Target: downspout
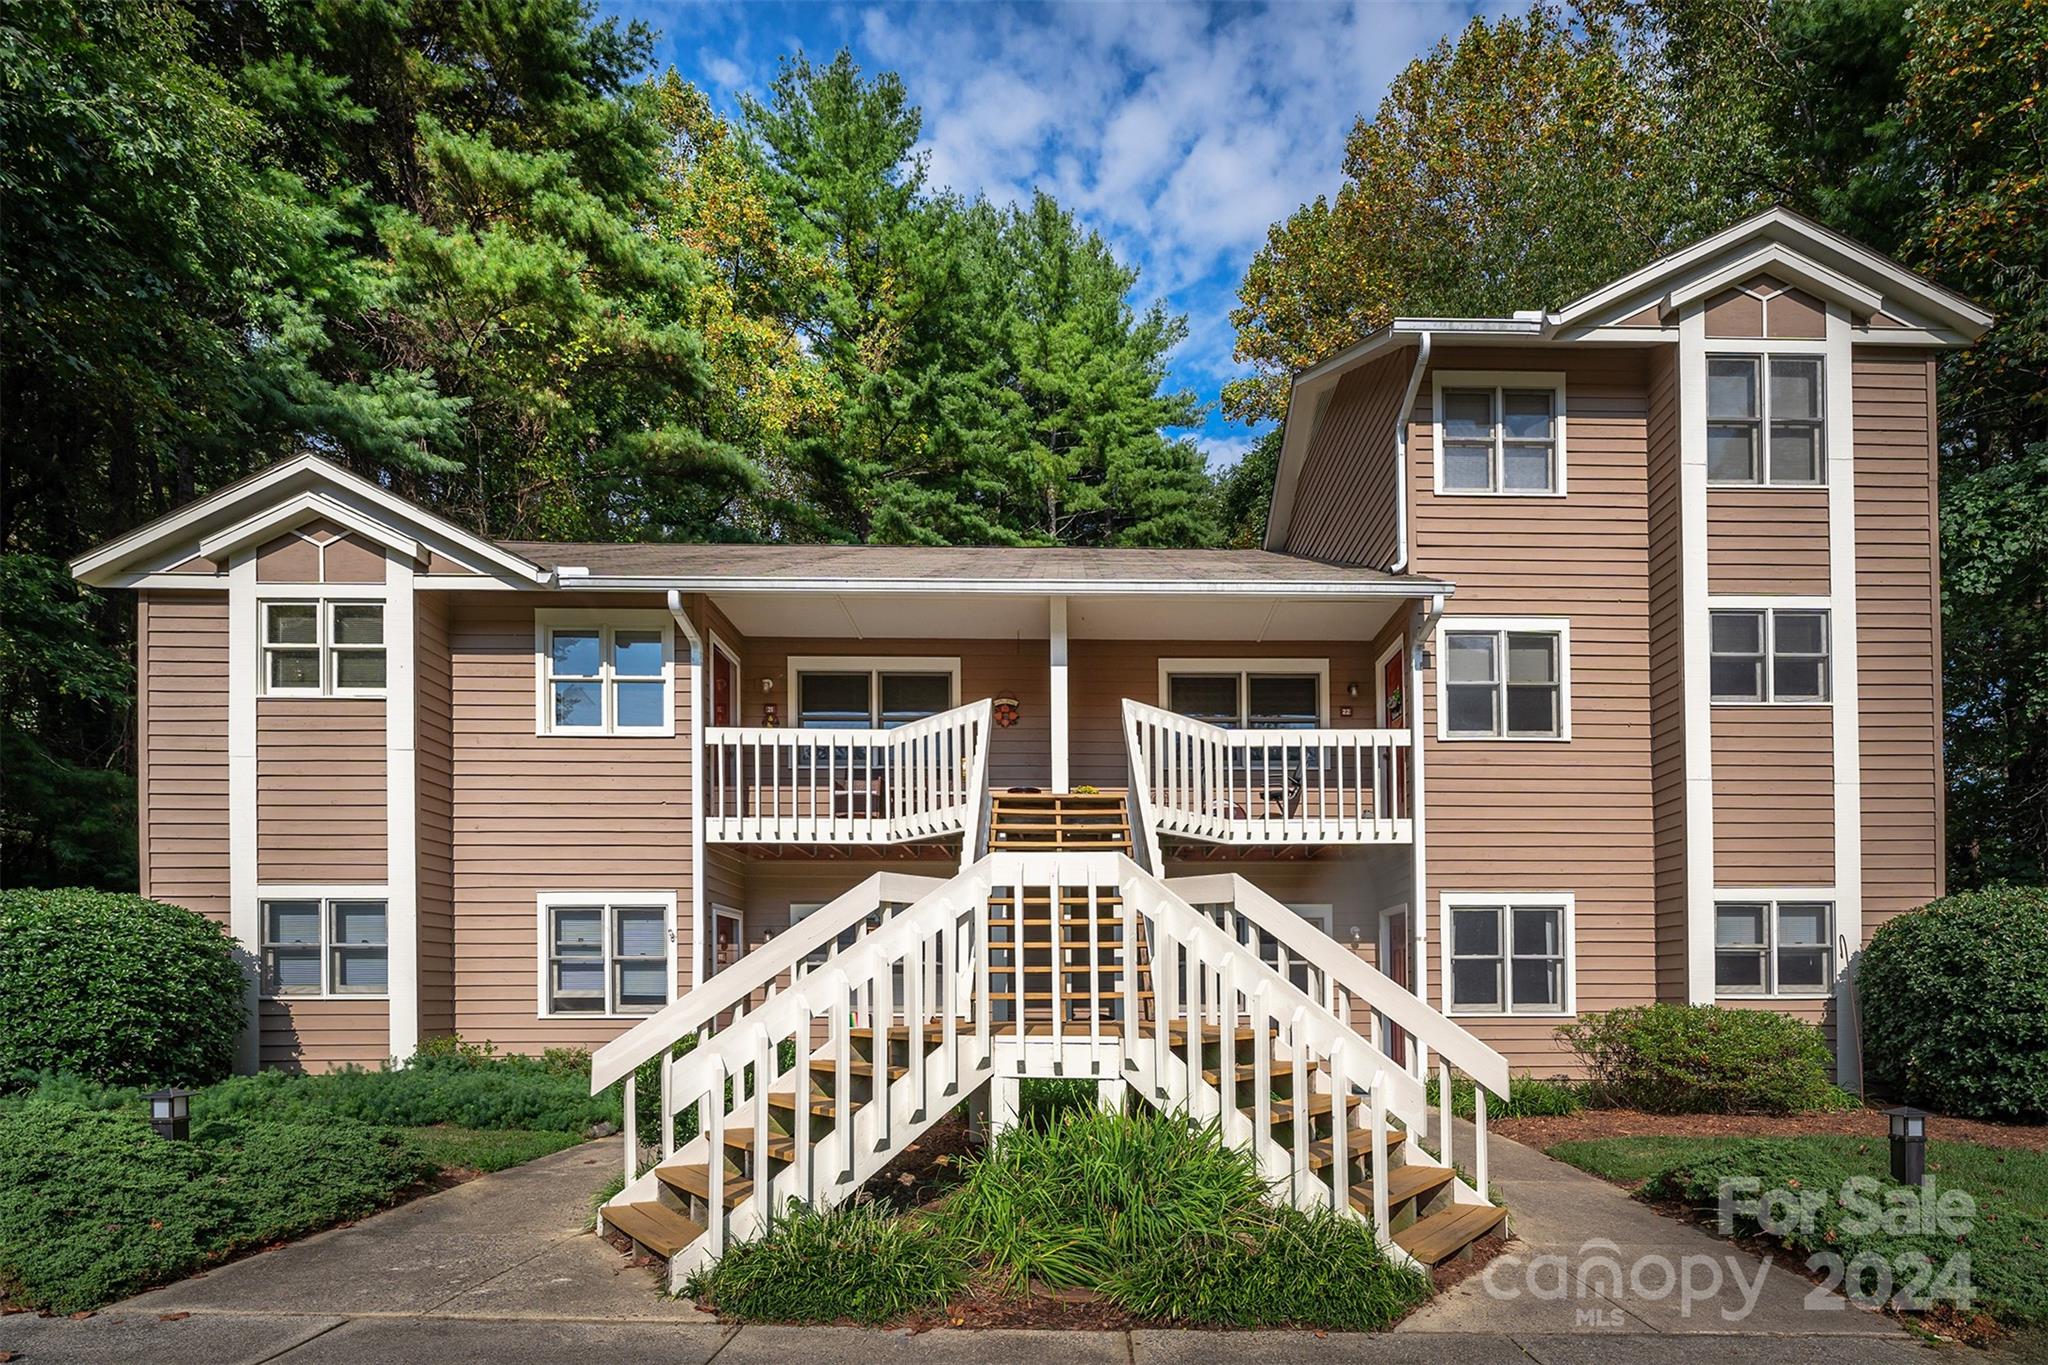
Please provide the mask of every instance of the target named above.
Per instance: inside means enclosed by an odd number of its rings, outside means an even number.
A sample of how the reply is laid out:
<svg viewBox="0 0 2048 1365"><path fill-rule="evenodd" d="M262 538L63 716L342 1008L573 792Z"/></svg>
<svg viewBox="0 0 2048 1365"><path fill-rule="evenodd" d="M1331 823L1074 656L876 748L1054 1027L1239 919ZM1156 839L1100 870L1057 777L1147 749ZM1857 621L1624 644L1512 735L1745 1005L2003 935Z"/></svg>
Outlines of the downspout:
<svg viewBox="0 0 2048 1365"><path fill-rule="evenodd" d="M1410 673L1408 707L1410 733L1411 877L1411 979L1424 1003L1429 999L1427 947L1427 863L1425 829L1425 747L1423 661L1443 611L1445 597L1440 593L1428 597L1408 653ZM1418 1042L1415 1051L1418 1079L1426 1078L1429 1072L1427 1049Z"/></svg>
<svg viewBox="0 0 2048 1365"><path fill-rule="evenodd" d="M689 762L693 785L690 815L691 920L692 932L691 989L703 982L706 957L705 922L706 870L704 866L704 824L701 807L704 788L702 762L703 745L702 664L704 651L702 637L683 609L681 591L672 589L667 592L667 608L690 648L688 687L689 695Z"/></svg>
<svg viewBox="0 0 2048 1365"><path fill-rule="evenodd" d="M1387 572L1399 574L1406 571L1410 560L1408 436L1410 421L1422 378L1430 360L1432 347L1432 333L1424 331L1419 334L1417 353L1401 406L1396 416L1397 488L1396 492L1397 536L1396 558L1388 565Z"/></svg>

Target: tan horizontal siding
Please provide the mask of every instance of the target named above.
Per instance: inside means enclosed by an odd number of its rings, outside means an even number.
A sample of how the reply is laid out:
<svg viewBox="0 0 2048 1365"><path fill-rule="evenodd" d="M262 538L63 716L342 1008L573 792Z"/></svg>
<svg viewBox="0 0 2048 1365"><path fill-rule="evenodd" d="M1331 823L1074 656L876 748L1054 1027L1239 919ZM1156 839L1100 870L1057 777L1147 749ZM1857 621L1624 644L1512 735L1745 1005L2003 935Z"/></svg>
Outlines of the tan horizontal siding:
<svg viewBox="0 0 2048 1365"><path fill-rule="evenodd" d="M322 1073L352 1065L374 1070L389 1060L389 1004L385 999L363 1000L264 1000L260 1008L260 1056L263 1067Z"/></svg>
<svg viewBox="0 0 2048 1365"><path fill-rule="evenodd" d="M1935 375L1932 356L1874 348L1857 350L1852 369L1855 406L1858 665L1863 837L1863 927L1866 937L1888 917L1940 896L1945 888L1944 783L1942 761Z"/></svg>
<svg viewBox="0 0 2048 1365"><path fill-rule="evenodd" d="M1416 573L1447 577L1458 585L1443 622L1452 627L1460 615L1566 615L1571 621L1572 742L1436 741L1435 669L1422 689L1427 727L1428 969L1433 1004L1443 1003L1439 892L1572 892L1576 898L1576 998L1582 1012L1650 1001L1656 993L1657 832L1652 796L1647 356L1645 351L1532 352L1457 347L1439 349L1436 360L1445 369L1562 369L1566 374L1568 494L1567 498L1440 498L1435 495L1430 383L1420 388L1409 431ZM1555 1037L1556 1020L1460 1020L1520 1068L1549 1075L1572 1064Z"/></svg>
<svg viewBox="0 0 2048 1365"><path fill-rule="evenodd" d="M676 733L673 738L536 737L534 604L482 594L450 595L455 1026L468 1039L490 1039L505 1051L536 1052L551 1046L595 1047L631 1027L633 1020L540 1019L537 899L542 891L672 893L678 902L678 989L688 989L691 954L689 701L679 685L674 698ZM620 608L663 608L660 597L618 599Z"/></svg>
<svg viewBox="0 0 2048 1365"><path fill-rule="evenodd" d="M228 612L225 592L145 592L138 594L138 779L140 888L143 894L197 911L226 926L230 919L228 804Z"/></svg>
<svg viewBox="0 0 2048 1365"><path fill-rule="evenodd" d="M1236 659L1327 659L1329 666L1330 713L1324 721L1335 728L1373 728L1374 665L1369 642L1354 639L1328 642L1286 641L1264 642L1074 640L1070 647L1070 745L1071 779L1074 783L1123 788L1129 781L1128 747L1123 728L1122 703L1126 698L1161 706L1159 664L1166 658ZM1352 699L1345 690L1348 683L1357 682L1360 696ZM1336 714L1345 705L1354 711L1349 718Z"/></svg>
<svg viewBox="0 0 2048 1365"><path fill-rule="evenodd" d="M1681 508L1681 466L1676 347L1658 347L1648 355L1648 551L1649 709L1654 845L1657 999L1680 1002L1687 998L1687 828L1683 610L1684 532Z"/></svg>
<svg viewBox="0 0 2048 1365"><path fill-rule="evenodd" d="M1712 734L1715 885L1732 887L1827 886L1834 881L1834 822L1832 710L1824 706L1720 707L1712 710Z"/></svg>
<svg viewBox="0 0 2048 1365"><path fill-rule="evenodd" d="M1707 532L1709 591L1716 594L1804 594L1825 596L1830 591L1828 501L1826 488L1713 488L1709 490Z"/></svg>
<svg viewBox="0 0 2048 1365"><path fill-rule="evenodd" d="M256 701L257 877L261 884L382 883L387 880L388 809L385 718L387 706L382 699L327 697L265 697Z"/></svg>
<svg viewBox="0 0 2048 1365"><path fill-rule="evenodd" d="M440 593L421 593L416 599L416 726L417 838L419 929L420 1036L438 1036L455 1030L454 899L452 693L448 596Z"/></svg>
<svg viewBox="0 0 2048 1365"><path fill-rule="evenodd" d="M1396 421L1414 357L1411 349L1405 346L1341 376L1306 453L1297 485L1287 551L1319 560L1386 566L1396 555Z"/></svg>

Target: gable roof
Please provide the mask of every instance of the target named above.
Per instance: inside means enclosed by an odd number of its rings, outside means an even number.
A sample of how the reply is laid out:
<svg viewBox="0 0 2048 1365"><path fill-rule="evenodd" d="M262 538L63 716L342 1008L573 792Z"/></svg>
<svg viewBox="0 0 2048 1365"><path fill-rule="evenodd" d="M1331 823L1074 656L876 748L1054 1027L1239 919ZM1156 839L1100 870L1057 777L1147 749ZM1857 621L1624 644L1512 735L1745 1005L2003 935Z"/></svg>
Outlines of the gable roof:
<svg viewBox="0 0 2048 1365"><path fill-rule="evenodd" d="M414 557L434 554L474 572L525 585L545 583L550 573L536 564L316 455L304 455L276 463L78 556L69 566L75 578L93 586L130 586L195 557L217 559L319 519L329 520L371 541Z"/></svg>
<svg viewBox="0 0 2048 1365"><path fill-rule="evenodd" d="M1550 312L1532 310L1504 318L1397 318L1345 349L1294 374L1264 544L1269 551L1285 549L1303 465L1336 384L1344 374L1394 348L1438 342L1486 342L1509 345L1575 341L1595 335L1603 342L1659 343L1672 341L1671 330L1661 325L1620 327L1647 311L1662 319L1677 309L1761 274L1771 274L1846 307L1861 326L1858 343L1958 348L1978 340L1996 319L1968 298L1847 237L1782 207L1770 208L1678 250Z"/></svg>

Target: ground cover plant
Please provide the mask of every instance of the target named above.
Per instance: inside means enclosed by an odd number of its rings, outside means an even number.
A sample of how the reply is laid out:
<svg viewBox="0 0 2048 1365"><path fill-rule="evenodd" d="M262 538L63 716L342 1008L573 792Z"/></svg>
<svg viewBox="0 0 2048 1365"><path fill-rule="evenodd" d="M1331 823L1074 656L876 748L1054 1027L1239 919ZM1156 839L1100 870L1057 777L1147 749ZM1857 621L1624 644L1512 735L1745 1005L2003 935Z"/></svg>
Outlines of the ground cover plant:
<svg viewBox="0 0 2048 1365"><path fill-rule="evenodd" d="M1591 1083L1586 1090L1594 1102L1656 1113L1784 1113L1853 1107L1857 1101L1832 1083L1833 1059L1820 1029L1776 1012L1659 1004L1587 1014L1556 1031L1584 1062Z"/></svg>
<svg viewBox="0 0 2048 1365"><path fill-rule="evenodd" d="M1505 1098L1488 1094L1488 1118L1552 1117L1576 1114L1583 1108L1582 1086L1561 1078L1549 1079L1528 1075L1512 1075L1508 1094ZM1470 1120L1475 1116L1475 1083L1469 1076L1455 1075L1452 1082L1452 1108L1454 1116ZM1431 1075L1425 1086L1427 1104L1434 1109L1440 1102L1439 1078Z"/></svg>
<svg viewBox="0 0 2048 1365"><path fill-rule="evenodd" d="M1934 1269L1948 1265L1954 1252L1968 1252L1968 1276L1974 1305L2008 1326L2048 1327L2048 1153L1962 1142L1928 1142L1927 1165L1937 1188L1966 1191L1976 1206L1961 1228L1865 1228L1838 1196L1849 1177L1867 1177L1890 1188L1890 1155L1883 1141L1864 1138L1606 1138L1592 1142L1560 1142L1547 1153L1606 1179L1637 1184L1648 1199L1676 1199L1714 1217L1724 1180L1752 1178L1765 1188L1821 1194L1809 1225L1779 1229L1778 1240L1802 1255L1827 1249L1845 1266L1864 1264L1864 1290L1875 1289L1879 1262L1900 1288L1914 1277L1901 1271L1901 1259L1923 1256ZM1756 1218L1743 1218L1736 1229L1746 1234L1760 1230Z"/></svg>
<svg viewBox="0 0 2048 1365"><path fill-rule="evenodd" d="M1949 896L1913 913L1893 917L1878 929L1857 965L1857 987L1863 1013L1864 1061L1871 1085L1896 1098L1945 1113L1992 1119L2040 1120L2048 1116L2048 888L2007 886Z"/></svg>
<svg viewBox="0 0 2048 1365"><path fill-rule="evenodd" d="M941 1307L970 1284L995 1295L1082 1290L1144 1321L1209 1326L1294 1326L1348 1330L1383 1329L1429 1295L1428 1278L1387 1260L1365 1222L1324 1212L1308 1214L1274 1204L1250 1154L1225 1144L1214 1125L1195 1125L1179 1114L1104 1112L1079 1093L1040 1095L1044 1104L1067 1103L1055 1119L1012 1127L966 1166L960 1183L933 1207L890 1218L877 1206L820 1213L792 1211L757 1242L734 1248L687 1287L727 1317L756 1321L888 1321L908 1313Z"/></svg>

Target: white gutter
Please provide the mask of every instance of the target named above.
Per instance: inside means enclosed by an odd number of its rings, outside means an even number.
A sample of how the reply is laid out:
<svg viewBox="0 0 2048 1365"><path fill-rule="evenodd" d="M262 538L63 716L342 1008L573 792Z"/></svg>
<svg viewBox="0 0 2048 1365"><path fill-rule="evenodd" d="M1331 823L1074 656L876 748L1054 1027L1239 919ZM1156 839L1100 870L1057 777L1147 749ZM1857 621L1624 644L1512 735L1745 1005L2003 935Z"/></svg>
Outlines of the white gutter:
<svg viewBox="0 0 2048 1365"><path fill-rule="evenodd" d="M1428 903L1425 758L1427 737L1424 722L1424 659L1430 652L1431 640L1443 612L1445 597L1431 594L1422 610L1409 652L1407 705L1410 742L1411 887L1410 892L1410 982L1415 994L1427 1004L1429 991L1427 948L1429 912ZM1427 1049L1418 1042L1414 1055L1419 1079L1428 1075ZM1449 992L1445 982L1442 996L1448 1008Z"/></svg>
<svg viewBox="0 0 2048 1365"><path fill-rule="evenodd" d="M859 595L866 594L1061 596L1203 596L1307 598L1346 600L1413 597L1419 592L1449 590L1450 583L1432 580L1335 581L1325 580L1021 580L917 578L872 578L719 577L698 575L563 575L555 583L563 590L666 590L672 592L798 592Z"/></svg>
<svg viewBox="0 0 2048 1365"><path fill-rule="evenodd" d="M1402 404L1396 415L1397 485L1397 542L1396 557L1386 571L1395 574L1405 573L1410 557L1408 435L1413 408L1432 351L1432 333L1424 329L1419 334L1417 353Z"/></svg>
<svg viewBox="0 0 2048 1365"><path fill-rule="evenodd" d="M705 937L706 871L704 864L704 824L702 811L704 730L701 680L704 649L702 637L683 609L681 592L672 589L667 592L667 608L690 647L688 684L689 698L689 759L692 787L690 810L691 925L693 934L690 988L694 990L704 982L707 946Z"/></svg>

